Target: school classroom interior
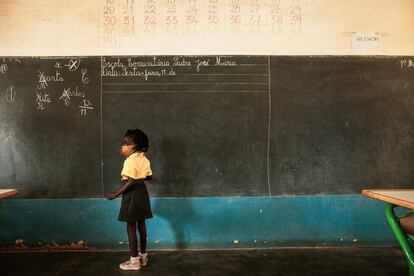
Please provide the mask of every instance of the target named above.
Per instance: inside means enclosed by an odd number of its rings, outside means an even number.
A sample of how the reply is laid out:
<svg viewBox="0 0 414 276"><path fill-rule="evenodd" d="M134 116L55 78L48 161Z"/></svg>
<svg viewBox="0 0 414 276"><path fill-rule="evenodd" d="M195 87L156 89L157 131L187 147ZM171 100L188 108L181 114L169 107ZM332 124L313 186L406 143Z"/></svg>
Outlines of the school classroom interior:
<svg viewBox="0 0 414 276"><path fill-rule="evenodd" d="M414 275L414 259L412 249L414 222L410 213L414 206L414 0L158 0L24 1L0 0L0 275L256 275ZM119 270L118 264L130 257L125 223L117 220L122 198L109 201L104 196L119 186L123 161L119 150L125 130L140 128L148 135L150 145L147 154L154 178L146 182L154 218L146 220L149 264L135 272Z"/></svg>

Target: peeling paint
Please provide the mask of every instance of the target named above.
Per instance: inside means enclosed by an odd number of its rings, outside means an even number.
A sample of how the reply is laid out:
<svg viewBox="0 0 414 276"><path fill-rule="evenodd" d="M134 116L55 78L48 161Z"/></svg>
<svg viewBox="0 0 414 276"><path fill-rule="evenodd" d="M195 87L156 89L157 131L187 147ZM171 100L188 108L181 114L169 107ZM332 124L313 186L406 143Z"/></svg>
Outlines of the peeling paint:
<svg viewBox="0 0 414 276"><path fill-rule="evenodd" d="M335 245L395 245L395 238L383 215L383 204L375 201L369 201L358 195L341 196L249 197L209 198L171 198L165 199L151 198L152 203L157 207L154 218L148 221L148 249L175 249L181 242L188 248L238 248L242 245L246 247L302 246ZM125 227L114 219L119 211L119 202L96 199L52 200L10 199L2 202L5 212L1 215L0 246L14 246L17 251L35 247L41 249L77 246L87 248L86 243L100 248L127 249ZM63 226L66 218L56 217L56 213L64 212L76 219L74 223ZM105 228L98 225L95 221L105 221ZM252 223L244 223L247 216ZM32 210L34 215L29 215L27 210ZM80 240L84 241L85 245L77 244ZM238 245L233 241L238 240ZM264 211L259 215L260 210Z"/></svg>
<svg viewBox="0 0 414 276"><path fill-rule="evenodd" d="M86 242L82 241L82 240L75 243L76 242L72 242L69 244L59 244L55 242L51 242L50 244L44 244L44 246L41 242L37 242L37 245L35 246L28 245L24 244L23 240L19 239L21 240L16 240L16 245L10 246L0 247L0 251L44 251L77 250L97 250L97 248L95 247L90 247L86 245Z"/></svg>

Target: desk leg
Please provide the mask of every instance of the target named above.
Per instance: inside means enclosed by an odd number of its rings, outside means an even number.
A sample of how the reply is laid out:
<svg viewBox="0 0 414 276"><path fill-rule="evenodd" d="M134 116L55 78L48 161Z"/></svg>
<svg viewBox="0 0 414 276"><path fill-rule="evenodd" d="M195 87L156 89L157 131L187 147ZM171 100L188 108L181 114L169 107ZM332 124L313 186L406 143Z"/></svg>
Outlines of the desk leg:
<svg viewBox="0 0 414 276"><path fill-rule="evenodd" d="M409 274L410 276L414 276L414 258L412 250L410 245L408 241L408 238L405 233L401 228L396 218L396 216L394 212L396 206L392 204L388 203L385 209L386 218L391 227L391 228L397 239L407 259L409 267Z"/></svg>

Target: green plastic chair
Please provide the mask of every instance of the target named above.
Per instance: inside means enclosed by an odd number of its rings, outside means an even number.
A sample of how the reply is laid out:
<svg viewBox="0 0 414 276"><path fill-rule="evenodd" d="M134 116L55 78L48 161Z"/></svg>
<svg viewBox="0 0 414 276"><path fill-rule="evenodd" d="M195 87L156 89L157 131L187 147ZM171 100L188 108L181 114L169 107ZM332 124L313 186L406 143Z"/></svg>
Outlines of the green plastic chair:
<svg viewBox="0 0 414 276"><path fill-rule="evenodd" d="M414 276L414 256L410 242L414 242L414 235L409 234L404 231L401 226L399 222L400 219L410 214L414 213L414 210L412 210L403 215L399 216L395 215L395 207L398 207L388 202L385 209L386 218L391 227L391 228L407 259L409 268L409 275Z"/></svg>

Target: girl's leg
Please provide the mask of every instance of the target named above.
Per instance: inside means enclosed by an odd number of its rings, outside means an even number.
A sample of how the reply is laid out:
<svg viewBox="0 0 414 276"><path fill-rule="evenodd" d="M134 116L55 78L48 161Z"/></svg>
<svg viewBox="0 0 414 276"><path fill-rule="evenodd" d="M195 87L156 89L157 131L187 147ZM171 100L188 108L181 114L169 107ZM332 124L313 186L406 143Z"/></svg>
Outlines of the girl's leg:
<svg viewBox="0 0 414 276"><path fill-rule="evenodd" d="M136 225L135 223L136 222L127 222L128 241L129 241L130 252L132 257L136 257L138 256L137 245Z"/></svg>
<svg viewBox="0 0 414 276"><path fill-rule="evenodd" d="M140 220L136 223L138 224L138 229L140 236L140 244L141 252L142 254L146 253L147 237L146 227L145 220Z"/></svg>

